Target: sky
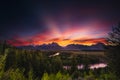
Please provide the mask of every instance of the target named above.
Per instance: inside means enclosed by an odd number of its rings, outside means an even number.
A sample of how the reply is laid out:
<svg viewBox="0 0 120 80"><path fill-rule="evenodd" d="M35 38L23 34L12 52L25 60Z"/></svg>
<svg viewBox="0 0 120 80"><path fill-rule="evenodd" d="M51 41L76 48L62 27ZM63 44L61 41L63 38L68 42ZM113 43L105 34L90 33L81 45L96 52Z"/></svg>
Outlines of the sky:
<svg viewBox="0 0 120 80"><path fill-rule="evenodd" d="M92 45L101 42L106 44L105 38L107 37L109 32L111 31L111 27L115 25L119 22L120 22L120 9L119 2L116 1L118 0L94 0L96 1L88 0L39 0L5 0L0 3L0 40L7 40L8 43L15 46L32 45L50 44L49 43L55 42L62 46L65 46L69 44L75 44Z"/></svg>

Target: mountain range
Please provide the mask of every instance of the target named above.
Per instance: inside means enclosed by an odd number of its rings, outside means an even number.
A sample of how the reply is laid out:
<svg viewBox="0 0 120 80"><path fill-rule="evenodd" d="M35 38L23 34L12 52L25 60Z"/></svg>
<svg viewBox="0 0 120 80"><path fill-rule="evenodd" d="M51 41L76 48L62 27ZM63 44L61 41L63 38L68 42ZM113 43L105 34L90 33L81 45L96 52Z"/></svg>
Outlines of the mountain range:
<svg viewBox="0 0 120 80"><path fill-rule="evenodd" d="M98 43L94 45L89 46L77 44L70 44L64 47L61 46L54 42L49 44L44 44L35 46L31 45L25 46L20 46L16 48L27 49L43 50L104 50L105 49L105 45L102 43Z"/></svg>

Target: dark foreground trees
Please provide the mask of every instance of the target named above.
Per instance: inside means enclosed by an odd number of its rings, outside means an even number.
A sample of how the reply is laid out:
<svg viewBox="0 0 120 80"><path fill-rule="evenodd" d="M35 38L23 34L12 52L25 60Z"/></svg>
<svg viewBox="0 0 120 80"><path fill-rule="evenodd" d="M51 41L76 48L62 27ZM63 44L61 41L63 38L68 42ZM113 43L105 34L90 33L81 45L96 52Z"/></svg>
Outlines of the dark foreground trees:
<svg viewBox="0 0 120 80"><path fill-rule="evenodd" d="M59 51L52 52L54 51L46 51L32 50L18 49L14 47L6 47L5 50L4 54L0 54L0 80L117 80L113 73L111 72L106 68L97 69L93 70L88 69L90 64L100 63L99 59L103 59L103 61L105 57L102 55L90 55L84 54L86 55L80 54L70 53L72 52L68 51L69 54L65 53L61 53L60 55L52 57L49 56L54 54L52 53L55 53ZM81 69L78 70L77 65L81 65L81 64L85 65L85 68ZM68 66L69 69L62 68L65 66Z"/></svg>
<svg viewBox="0 0 120 80"><path fill-rule="evenodd" d="M118 77L119 80L120 78L120 22L117 26L113 27L111 32L109 33L109 37L107 39L109 46L109 47L107 51L108 63L109 63L108 66L109 66L111 71Z"/></svg>

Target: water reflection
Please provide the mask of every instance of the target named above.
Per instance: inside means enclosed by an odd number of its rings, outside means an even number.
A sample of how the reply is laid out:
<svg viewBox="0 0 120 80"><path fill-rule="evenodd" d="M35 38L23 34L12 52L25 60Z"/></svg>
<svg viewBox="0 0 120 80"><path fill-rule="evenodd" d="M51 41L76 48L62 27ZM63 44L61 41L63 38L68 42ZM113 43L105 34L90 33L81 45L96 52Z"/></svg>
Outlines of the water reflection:
<svg viewBox="0 0 120 80"><path fill-rule="evenodd" d="M89 69L94 69L103 68L107 67L107 64L103 63L97 63L99 64L95 64L89 65ZM77 65L78 70L85 68L84 67L84 65L82 63L81 65ZM67 70L71 69L71 66L63 66L63 68Z"/></svg>
<svg viewBox="0 0 120 80"><path fill-rule="evenodd" d="M93 69L103 68L107 67L107 64L103 63L99 63L99 64L90 65L90 67L88 68Z"/></svg>

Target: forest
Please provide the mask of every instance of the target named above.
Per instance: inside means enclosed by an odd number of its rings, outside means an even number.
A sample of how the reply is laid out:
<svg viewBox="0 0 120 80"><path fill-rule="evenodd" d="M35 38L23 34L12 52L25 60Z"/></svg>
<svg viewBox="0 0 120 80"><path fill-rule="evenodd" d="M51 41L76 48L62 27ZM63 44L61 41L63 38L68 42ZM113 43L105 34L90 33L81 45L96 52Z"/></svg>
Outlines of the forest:
<svg viewBox="0 0 120 80"><path fill-rule="evenodd" d="M103 62L107 62L107 59L104 52L101 56L101 54L96 54L98 53L92 55L86 54L80 54L70 53L69 51L61 53L60 55L54 56L49 56L58 51L46 51L34 50L16 49L18 48L8 46L4 47L4 43L3 46L1 43L1 47L0 64L0 80L116 80L116 78L115 74L111 72L109 67L94 69L90 69L89 66L90 64L94 64ZM78 70L77 65L82 64L85 66L81 69L79 69ZM72 66L68 69L66 69L62 66Z"/></svg>

